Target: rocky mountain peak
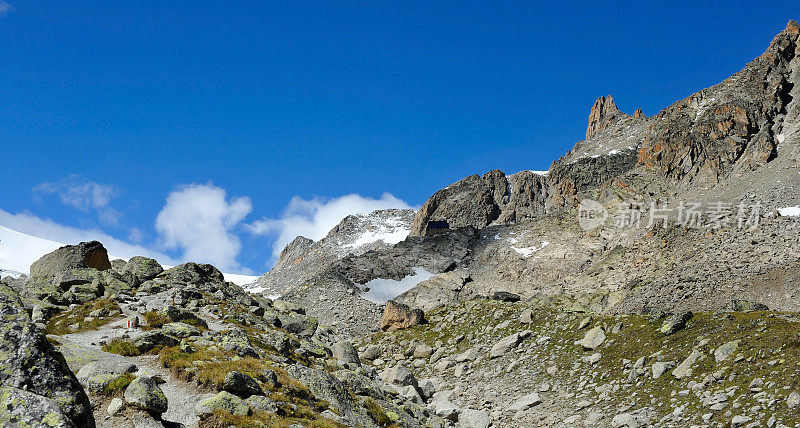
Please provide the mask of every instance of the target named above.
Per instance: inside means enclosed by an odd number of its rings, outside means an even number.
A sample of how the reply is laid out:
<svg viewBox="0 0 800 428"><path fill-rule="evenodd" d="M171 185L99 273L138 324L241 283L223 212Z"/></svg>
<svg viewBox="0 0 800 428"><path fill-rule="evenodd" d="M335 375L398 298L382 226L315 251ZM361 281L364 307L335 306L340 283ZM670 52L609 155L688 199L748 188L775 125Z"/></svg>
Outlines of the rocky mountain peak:
<svg viewBox="0 0 800 428"><path fill-rule="evenodd" d="M600 132L606 128L624 114L619 110L614 102L612 95L598 97L590 111L586 135L586 140L592 139Z"/></svg>

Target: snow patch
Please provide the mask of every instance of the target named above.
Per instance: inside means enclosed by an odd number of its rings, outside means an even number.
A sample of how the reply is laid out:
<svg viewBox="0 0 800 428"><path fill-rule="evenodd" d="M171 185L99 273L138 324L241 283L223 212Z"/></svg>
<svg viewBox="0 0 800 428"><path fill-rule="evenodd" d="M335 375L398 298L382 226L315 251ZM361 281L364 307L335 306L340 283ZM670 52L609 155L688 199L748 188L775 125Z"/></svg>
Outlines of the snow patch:
<svg viewBox="0 0 800 428"><path fill-rule="evenodd" d="M362 286L370 290L363 293L361 297L374 303L381 304L386 302L409 290L417 285L421 282L433 277L435 275L420 267L413 267L415 274L407 276L399 281L391 279L373 279Z"/></svg>
<svg viewBox="0 0 800 428"><path fill-rule="evenodd" d="M800 216L800 206L792 206L794 207L789 207L779 208L778 211L781 216L797 217Z"/></svg>
<svg viewBox="0 0 800 428"><path fill-rule="evenodd" d="M532 246L523 248L513 247L511 248L524 258L528 258L536 252L544 248L549 245L549 241L542 241L541 247Z"/></svg>

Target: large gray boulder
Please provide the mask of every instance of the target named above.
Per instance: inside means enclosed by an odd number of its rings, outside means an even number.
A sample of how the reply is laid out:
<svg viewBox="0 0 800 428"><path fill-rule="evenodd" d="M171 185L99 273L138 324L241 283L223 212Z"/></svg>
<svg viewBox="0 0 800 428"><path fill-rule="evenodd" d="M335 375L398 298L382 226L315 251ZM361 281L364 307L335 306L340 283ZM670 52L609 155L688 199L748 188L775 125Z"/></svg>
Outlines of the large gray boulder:
<svg viewBox="0 0 800 428"><path fill-rule="evenodd" d="M10 387L0 386L0 426L7 427L34 427L71 428L77 426L63 412L57 403L52 399L21 389Z"/></svg>
<svg viewBox="0 0 800 428"><path fill-rule="evenodd" d="M364 407L360 405L355 401L350 393L340 381L326 371L317 369L309 368L298 364L289 367L288 371L291 376L307 386L309 389L318 399L327 401L332 409L350 424L367 428L378 427L369 415Z"/></svg>
<svg viewBox="0 0 800 428"><path fill-rule="evenodd" d="M166 396L153 379L149 377L138 377L129 384L124 393L125 402L140 409L160 414L167 411L168 405Z"/></svg>
<svg viewBox="0 0 800 428"><path fill-rule="evenodd" d="M129 260L127 264L121 269L121 274L127 283L128 283L135 287L142 283L155 277L164 271L163 267L155 260L153 259L141 256L135 256Z"/></svg>
<svg viewBox="0 0 800 428"><path fill-rule="evenodd" d="M5 388L1 399L8 401L13 395L26 398L11 411L7 406L0 407L0 420L27 417L52 408L54 402L65 419L75 426L86 427L94 427L95 425L89 400L75 376L69 368L62 355L55 350L42 333L33 323L25 310L19 297L6 285L0 284L0 360L4 361L0 366L0 386Z"/></svg>
<svg viewBox="0 0 800 428"><path fill-rule="evenodd" d="M111 265L109 260L107 251L101 243L96 241L84 242L77 245L67 245L45 255L31 265L30 271L31 277L43 277L54 276L59 273L77 268L92 268L100 271L110 269Z"/></svg>
<svg viewBox="0 0 800 428"><path fill-rule="evenodd" d="M248 397L252 395L261 395L262 393L261 389L255 379L244 373L237 371L231 371L226 376L223 382L223 389L231 393L244 397Z"/></svg>

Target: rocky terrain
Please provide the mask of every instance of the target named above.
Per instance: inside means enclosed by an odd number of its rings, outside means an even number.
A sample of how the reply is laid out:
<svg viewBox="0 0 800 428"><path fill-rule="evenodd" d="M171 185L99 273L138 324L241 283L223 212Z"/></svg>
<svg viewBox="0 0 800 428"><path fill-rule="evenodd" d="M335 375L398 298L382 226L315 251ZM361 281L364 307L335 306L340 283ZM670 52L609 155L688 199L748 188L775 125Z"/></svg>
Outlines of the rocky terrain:
<svg viewBox="0 0 800 428"><path fill-rule="evenodd" d="M652 117L620 112L611 96L600 97L590 109L586 137L544 172L525 171L509 175L497 170L466 178L435 193L419 210L387 210L347 217L319 242L299 236L284 249L275 267L247 290L228 282L214 266L188 263L165 270L153 259L110 260L102 243L92 242L60 248L34 262L27 275L5 276L0 285L0 312L3 318L0 422L7 426L154 426L559 427L783 427L800 425L800 192L800 27L792 20L762 54L726 81L678 101Z"/></svg>

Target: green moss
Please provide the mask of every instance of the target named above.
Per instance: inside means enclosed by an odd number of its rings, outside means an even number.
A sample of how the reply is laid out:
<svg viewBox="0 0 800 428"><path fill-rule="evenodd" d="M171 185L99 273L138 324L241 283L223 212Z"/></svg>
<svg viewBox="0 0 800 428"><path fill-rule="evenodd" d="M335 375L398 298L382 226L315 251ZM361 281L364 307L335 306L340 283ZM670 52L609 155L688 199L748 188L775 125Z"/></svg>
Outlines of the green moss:
<svg viewBox="0 0 800 428"><path fill-rule="evenodd" d="M142 327L143 330L148 330L152 329L161 328L165 324L171 322L169 318L157 311L150 311L143 314L145 321L145 326Z"/></svg>
<svg viewBox="0 0 800 428"><path fill-rule="evenodd" d="M130 373L126 373L113 380L103 387L102 395L107 396L121 396L127 386L137 377Z"/></svg>
<svg viewBox="0 0 800 428"><path fill-rule="evenodd" d="M112 353L124 356L137 356L141 354L137 348L129 341L124 339L118 338L114 338L113 340L106 344L102 346L102 351Z"/></svg>

